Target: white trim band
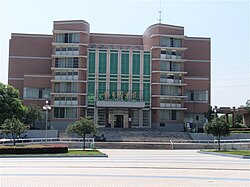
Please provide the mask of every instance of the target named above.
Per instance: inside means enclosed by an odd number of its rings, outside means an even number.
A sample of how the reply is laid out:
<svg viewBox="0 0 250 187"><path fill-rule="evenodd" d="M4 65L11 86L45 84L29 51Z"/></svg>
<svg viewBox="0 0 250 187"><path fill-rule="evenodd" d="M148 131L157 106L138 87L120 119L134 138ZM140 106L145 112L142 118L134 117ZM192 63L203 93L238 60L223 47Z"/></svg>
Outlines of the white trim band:
<svg viewBox="0 0 250 187"><path fill-rule="evenodd" d="M9 58L18 59L33 59L46 60L52 60L52 58L48 57L36 57L22 56L9 56Z"/></svg>

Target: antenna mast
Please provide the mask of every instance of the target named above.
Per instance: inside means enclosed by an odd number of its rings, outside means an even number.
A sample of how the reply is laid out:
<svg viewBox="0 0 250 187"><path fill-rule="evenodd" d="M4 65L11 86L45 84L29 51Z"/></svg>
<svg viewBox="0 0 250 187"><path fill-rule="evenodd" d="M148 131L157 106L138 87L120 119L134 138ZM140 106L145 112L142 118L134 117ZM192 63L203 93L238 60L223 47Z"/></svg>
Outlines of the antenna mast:
<svg viewBox="0 0 250 187"><path fill-rule="evenodd" d="M160 10L158 11L159 15L159 20L158 18L160 24L162 21L162 13L161 0L160 2Z"/></svg>

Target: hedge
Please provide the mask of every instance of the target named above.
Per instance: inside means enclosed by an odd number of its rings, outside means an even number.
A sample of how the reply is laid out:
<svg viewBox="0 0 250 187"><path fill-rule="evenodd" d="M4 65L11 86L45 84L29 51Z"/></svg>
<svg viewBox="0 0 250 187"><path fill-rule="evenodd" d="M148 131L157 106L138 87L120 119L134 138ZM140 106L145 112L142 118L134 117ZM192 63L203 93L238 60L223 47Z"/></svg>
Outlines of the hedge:
<svg viewBox="0 0 250 187"><path fill-rule="evenodd" d="M67 145L49 144L47 145L38 145L20 146L1 146L0 149L0 154L51 154L64 153L68 153L68 147Z"/></svg>

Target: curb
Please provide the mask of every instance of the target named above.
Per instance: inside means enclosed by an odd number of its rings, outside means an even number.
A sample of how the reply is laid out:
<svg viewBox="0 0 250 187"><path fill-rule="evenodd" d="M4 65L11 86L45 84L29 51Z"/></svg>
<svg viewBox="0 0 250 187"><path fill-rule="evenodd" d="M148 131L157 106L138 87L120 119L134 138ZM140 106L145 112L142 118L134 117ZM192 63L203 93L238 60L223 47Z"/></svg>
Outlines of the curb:
<svg viewBox="0 0 250 187"><path fill-rule="evenodd" d="M235 158L246 159L250 159L250 156L237 155L229 154L221 153L211 152L197 151L197 153L206 154L214 155L218 156L222 156Z"/></svg>
<svg viewBox="0 0 250 187"><path fill-rule="evenodd" d="M101 157L108 158L108 155L104 154L100 154L96 155L12 155L0 156L0 158L68 158L72 157L77 158L92 158Z"/></svg>

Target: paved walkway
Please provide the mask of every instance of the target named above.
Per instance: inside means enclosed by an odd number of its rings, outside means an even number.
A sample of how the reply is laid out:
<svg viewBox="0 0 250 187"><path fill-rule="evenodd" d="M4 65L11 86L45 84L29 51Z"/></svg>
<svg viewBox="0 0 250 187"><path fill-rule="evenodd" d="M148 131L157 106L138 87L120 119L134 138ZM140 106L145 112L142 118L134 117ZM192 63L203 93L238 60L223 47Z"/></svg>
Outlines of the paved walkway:
<svg viewBox="0 0 250 187"><path fill-rule="evenodd" d="M171 187L169 186L177 187L184 186L201 187L214 186L225 187L250 187L250 160L200 154L193 150L101 150L109 155L109 158L1 158L0 163L0 186L3 187L100 187Z"/></svg>

